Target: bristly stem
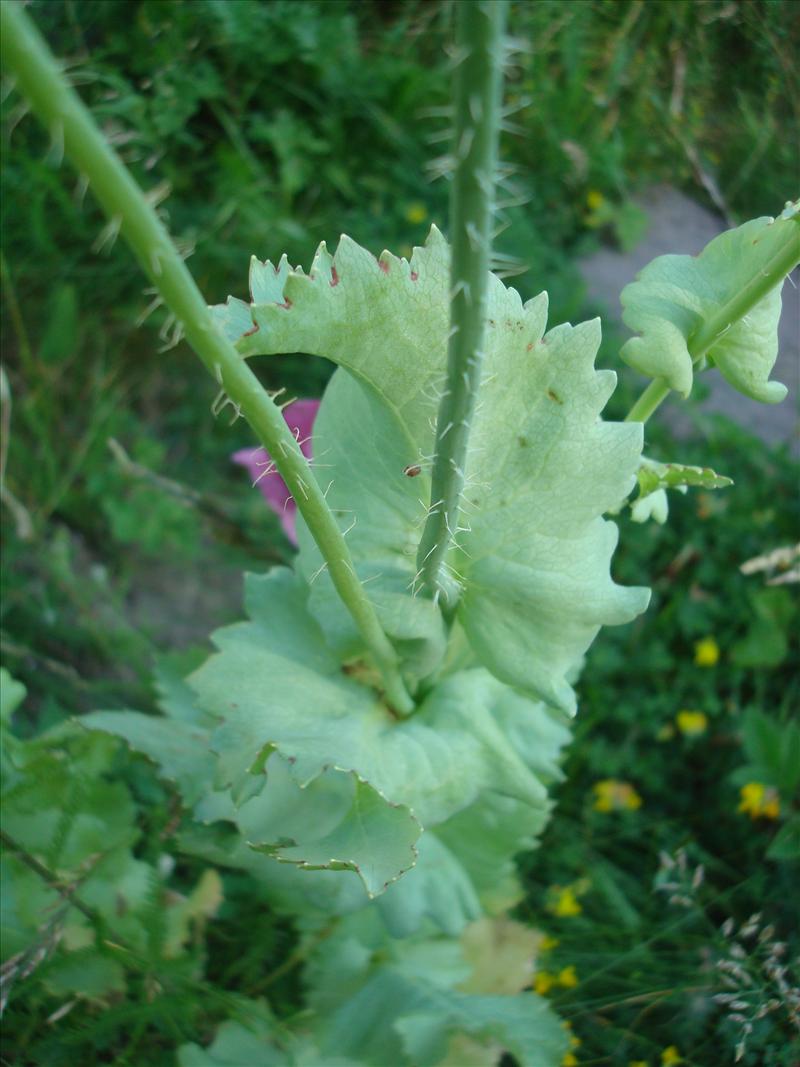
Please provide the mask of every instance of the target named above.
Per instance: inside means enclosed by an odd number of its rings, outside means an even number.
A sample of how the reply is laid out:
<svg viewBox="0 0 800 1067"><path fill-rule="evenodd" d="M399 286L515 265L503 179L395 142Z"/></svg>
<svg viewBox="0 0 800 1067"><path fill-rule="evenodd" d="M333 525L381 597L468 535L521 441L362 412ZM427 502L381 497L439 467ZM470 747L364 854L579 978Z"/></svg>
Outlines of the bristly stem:
<svg viewBox="0 0 800 1067"><path fill-rule="evenodd" d="M85 175L115 230L126 239L166 305L182 326L189 344L224 391L235 412L244 416L268 451L293 496L323 556L336 589L353 618L382 675L388 703L399 715L410 715L414 706L399 672L398 659L357 576L344 537L304 456L277 406L267 394L242 357L216 327L207 306L155 210L101 134L89 112L65 80L47 46L17 0L5 0L0 6L3 67L27 98L31 107L81 174Z"/></svg>
<svg viewBox="0 0 800 1067"><path fill-rule="evenodd" d="M450 610L459 597L459 585L449 573L446 558L458 532L461 496L463 491L470 429L481 379L487 315L488 285L501 98L506 0L462 0L457 6L456 50L454 57L454 102L455 120L452 150L454 165L450 202L451 274L451 304L447 378L438 413L430 508L418 552L417 564L426 591Z"/></svg>

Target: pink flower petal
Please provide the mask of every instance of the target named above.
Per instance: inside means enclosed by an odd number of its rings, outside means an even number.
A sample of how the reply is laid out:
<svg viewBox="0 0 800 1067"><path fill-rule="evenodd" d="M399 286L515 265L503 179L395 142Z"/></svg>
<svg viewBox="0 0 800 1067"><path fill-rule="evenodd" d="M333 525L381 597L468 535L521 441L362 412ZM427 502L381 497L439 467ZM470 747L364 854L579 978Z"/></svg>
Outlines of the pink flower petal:
<svg viewBox="0 0 800 1067"><path fill-rule="evenodd" d="M296 504L284 481L276 469L270 469L271 460L266 449L259 448L239 450L231 456L232 461L247 470L254 484L258 487L271 510L278 515L283 529L292 544L297 546L296 527ZM319 401L307 399L290 403L283 411L284 418L300 444L301 450L308 460L312 457L311 438L314 421L319 407Z"/></svg>

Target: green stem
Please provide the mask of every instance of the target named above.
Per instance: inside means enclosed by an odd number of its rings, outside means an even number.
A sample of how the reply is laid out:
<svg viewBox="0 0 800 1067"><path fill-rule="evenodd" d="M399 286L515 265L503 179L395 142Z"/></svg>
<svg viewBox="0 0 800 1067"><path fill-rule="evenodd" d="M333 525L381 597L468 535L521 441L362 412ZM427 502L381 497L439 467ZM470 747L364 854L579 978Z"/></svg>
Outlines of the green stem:
<svg viewBox="0 0 800 1067"><path fill-rule="evenodd" d="M416 561L426 590L452 609L460 590L445 561L459 528L460 502L464 484L469 435L481 379L487 314L488 286L503 61L503 32L507 6L505 0L461 0L457 9L457 21L454 90L455 116L453 150L455 169L451 192L450 223L452 250L451 277L451 324L446 385L438 411L431 502Z"/></svg>
<svg viewBox="0 0 800 1067"><path fill-rule="evenodd" d="M659 378L650 382L625 417L625 421L640 422L645 423L667 396L671 390L665 379Z"/></svg>
<svg viewBox="0 0 800 1067"><path fill-rule="evenodd" d="M0 842L11 851L43 881L50 888L59 894L65 901L78 910L101 932L105 931L106 925L99 913L85 904L76 895L78 885L68 885L59 880L56 875L29 853L10 836L4 831L0 830Z"/></svg>
<svg viewBox="0 0 800 1067"><path fill-rule="evenodd" d="M352 615L365 642L381 672L388 701L400 715L409 715L414 708L400 674L396 652L380 625L373 606L357 578L344 538L306 461L283 416L232 344L219 332L194 281L152 206L101 134L88 111L64 79L46 45L17 0L5 0L0 6L3 67L10 73L40 119L80 172L87 176L95 194L114 227L125 237L166 305L181 324L190 345L226 393L235 411L243 415L275 462L326 561L335 588Z"/></svg>
<svg viewBox="0 0 800 1067"><path fill-rule="evenodd" d="M795 218L775 221L774 225L787 225L793 228L786 243L750 280L743 288L732 297L714 314L705 320L688 339L687 348L694 364L698 363L729 328L744 317L779 284L784 280L800 261L800 222ZM646 422L671 391L665 379L657 378L649 384L634 404L624 421Z"/></svg>

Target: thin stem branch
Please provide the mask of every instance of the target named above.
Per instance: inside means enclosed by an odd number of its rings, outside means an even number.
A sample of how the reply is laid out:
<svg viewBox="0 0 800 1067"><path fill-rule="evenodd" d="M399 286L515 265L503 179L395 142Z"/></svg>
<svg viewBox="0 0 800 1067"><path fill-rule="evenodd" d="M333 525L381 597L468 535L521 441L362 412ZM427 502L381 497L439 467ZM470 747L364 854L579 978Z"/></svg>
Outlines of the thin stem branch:
<svg viewBox="0 0 800 1067"><path fill-rule="evenodd" d="M640 422L645 423L668 395L671 390L665 379L659 378L651 381L633 405L626 416L624 421Z"/></svg>
<svg viewBox="0 0 800 1067"><path fill-rule="evenodd" d="M105 930L105 924L101 916L92 908L82 902L76 895L78 886L65 884L52 872L29 853L4 831L0 829L0 842L15 854L18 858L44 881L47 886L57 892L64 900L82 913L95 927L101 931Z"/></svg>
<svg viewBox="0 0 800 1067"><path fill-rule="evenodd" d="M507 6L504 0L463 0L458 4L454 84L455 119L453 149L455 168L451 193L450 220L452 251L451 274L451 327L448 354L447 381L438 412L430 508L418 552L417 565L427 592L451 609L460 594L457 581L449 576L445 561L459 528L460 502L464 484L470 429L481 379L487 315L488 283L503 64L503 32Z"/></svg>
<svg viewBox="0 0 800 1067"><path fill-rule="evenodd" d="M3 67L13 75L37 115L81 174L85 175L109 219L111 230L120 232L129 243L144 270L180 324L191 347L224 390L236 414L244 416L270 454L294 498L327 564L334 586L350 612L383 677L387 700L400 715L410 714L414 707L400 674L396 652L381 627L374 608L358 580L344 537L308 464L281 413L235 348L218 330L197 287L151 203L103 137L87 109L66 82L50 52L18 1L8 0L0 5Z"/></svg>

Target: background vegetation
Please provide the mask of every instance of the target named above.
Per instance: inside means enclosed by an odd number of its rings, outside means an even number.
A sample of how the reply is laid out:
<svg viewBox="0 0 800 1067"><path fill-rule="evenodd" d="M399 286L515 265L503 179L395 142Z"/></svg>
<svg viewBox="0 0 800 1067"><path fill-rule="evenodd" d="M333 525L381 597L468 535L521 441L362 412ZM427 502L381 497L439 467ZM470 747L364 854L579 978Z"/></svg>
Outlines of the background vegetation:
<svg viewBox="0 0 800 1067"><path fill-rule="evenodd" d="M790 813L797 810L800 684L791 669L798 608L787 589L739 572L742 561L797 537L796 464L729 424L695 417L697 433L676 458L714 466L737 482L731 490L677 499L668 527L623 525L617 576L655 587L654 605L644 620L601 636L581 682L582 708L554 820L539 852L523 860L531 893L522 913L555 940L535 980L573 1023L580 1063L729 1063L744 1038L743 1064L797 1063L798 1005L785 990L798 949ZM5 96L3 203L3 597L0 619L3 663L28 691L13 721L19 744L91 707L155 707L154 664L162 687L202 655L207 631L239 614L240 572L287 558L291 548L229 454L250 443L246 427L212 419L210 383L158 308L150 314L136 263L107 230L95 205L11 92ZM244 292L249 254L309 262L317 242L346 232L373 250L406 251L446 216L446 186L432 179L449 85L442 49L449 38L450 8L446 2L323 0L38 0L30 10L109 136L145 187L153 189L210 303ZM778 211L796 184L800 86L792 58L800 41L800 8L790 0L707 0L698 3L542 0L513 6L512 30L520 45L509 83L507 226L497 244L524 297L549 289L554 323L588 313L575 259L602 240L631 246L645 225L634 195L665 179L737 220ZM173 1064L177 1044L208 1041L221 1018L252 1015L252 999L265 996L279 1018L295 1015L302 1001L293 931L263 905L244 876L222 871L220 882L177 851L175 802L143 761L56 745L27 751L53 787L37 800L42 810L63 803L54 769L66 755L98 782L117 783L128 798L118 840L150 873L134 952L86 989L52 954L11 972L4 1063ZM262 372L298 396L320 395L329 368L288 357ZM601 358L616 368L619 341L609 329ZM661 429L656 453L670 460L677 447ZM48 873L29 869L33 885L45 886ZM618 411L635 387L625 376ZM22 921L12 902L7 935Z"/></svg>

